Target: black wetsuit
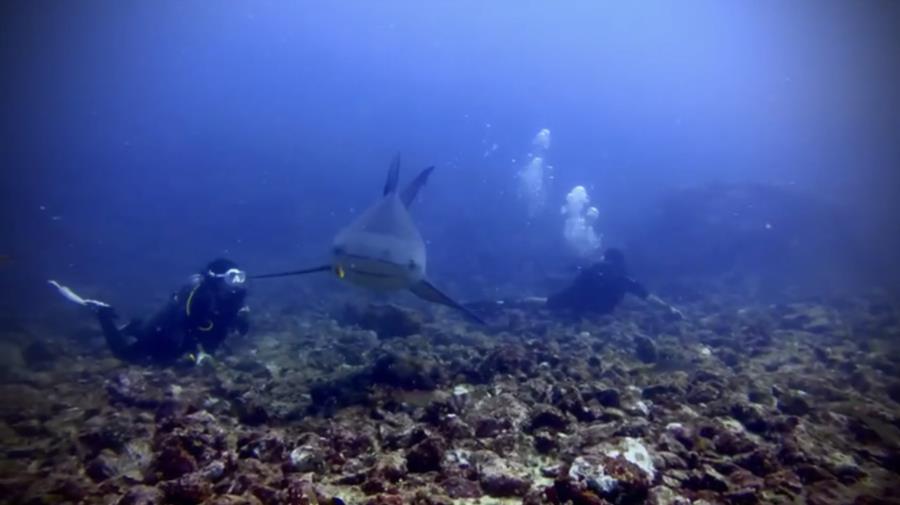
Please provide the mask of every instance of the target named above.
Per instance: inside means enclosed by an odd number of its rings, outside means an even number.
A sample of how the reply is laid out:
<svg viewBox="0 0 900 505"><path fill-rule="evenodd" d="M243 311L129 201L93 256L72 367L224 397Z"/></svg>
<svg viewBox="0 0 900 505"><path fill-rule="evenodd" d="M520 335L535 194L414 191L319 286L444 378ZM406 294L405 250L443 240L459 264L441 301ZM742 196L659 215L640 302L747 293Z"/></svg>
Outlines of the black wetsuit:
<svg viewBox="0 0 900 505"><path fill-rule="evenodd" d="M190 283L184 286L171 296L167 304L146 323L133 322L123 328L117 327L115 313L110 307L98 310L98 318L111 351L117 358L131 362L171 363L190 353L195 353L199 350L209 353L214 352L232 331L245 335L249 328L248 313L245 305L246 291L242 289L232 290L215 279L195 276Z"/></svg>
<svg viewBox="0 0 900 505"><path fill-rule="evenodd" d="M646 299L650 293L640 284L628 276L623 264L606 261L600 261L581 271L571 285L559 292L547 298L546 306L552 310L567 310L575 313L610 314L628 293Z"/></svg>

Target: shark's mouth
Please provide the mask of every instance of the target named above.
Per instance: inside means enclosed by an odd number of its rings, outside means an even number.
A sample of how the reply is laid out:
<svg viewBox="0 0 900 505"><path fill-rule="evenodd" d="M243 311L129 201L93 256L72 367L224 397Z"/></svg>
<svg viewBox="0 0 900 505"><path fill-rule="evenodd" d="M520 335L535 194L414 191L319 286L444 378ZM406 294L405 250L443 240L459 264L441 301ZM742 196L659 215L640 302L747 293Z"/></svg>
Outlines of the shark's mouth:
<svg viewBox="0 0 900 505"><path fill-rule="evenodd" d="M390 274L386 274L357 269L351 269L352 272L357 275L361 275L366 277L379 278L391 278L396 277Z"/></svg>
<svg viewBox="0 0 900 505"><path fill-rule="evenodd" d="M336 269L345 270L364 277L380 279L385 279L401 277L397 272L387 272L361 268L354 260L362 264L374 265L386 267L386 270L396 270L403 271L402 267L397 263L359 255L345 254L344 259L350 261L342 261L336 262Z"/></svg>

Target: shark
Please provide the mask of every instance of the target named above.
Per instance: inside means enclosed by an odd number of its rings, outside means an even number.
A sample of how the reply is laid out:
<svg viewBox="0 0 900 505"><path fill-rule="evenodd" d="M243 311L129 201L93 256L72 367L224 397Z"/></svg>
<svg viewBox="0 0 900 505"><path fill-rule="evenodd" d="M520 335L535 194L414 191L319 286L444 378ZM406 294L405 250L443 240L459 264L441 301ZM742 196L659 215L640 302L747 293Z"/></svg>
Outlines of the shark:
<svg viewBox="0 0 900 505"><path fill-rule="evenodd" d="M407 290L424 300L454 308L479 324L485 324L477 315L442 292L429 281L426 274L427 253L424 241L409 212L410 207L434 170L433 165L424 169L400 192L399 187L400 159L399 154L392 159L381 197L348 225L337 233L332 244L330 264L298 270L252 276L257 279L303 275L321 272L331 272L341 280L360 287L384 291L394 291Z"/></svg>

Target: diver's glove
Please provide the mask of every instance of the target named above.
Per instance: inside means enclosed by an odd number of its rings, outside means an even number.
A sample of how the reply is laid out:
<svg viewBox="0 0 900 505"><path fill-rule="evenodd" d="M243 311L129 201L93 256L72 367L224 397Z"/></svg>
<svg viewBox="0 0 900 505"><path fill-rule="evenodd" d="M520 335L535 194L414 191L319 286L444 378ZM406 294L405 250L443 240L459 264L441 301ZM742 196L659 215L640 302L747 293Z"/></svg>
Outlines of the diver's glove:
<svg viewBox="0 0 900 505"><path fill-rule="evenodd" d="M54 287L63 297L72 302L89 308L97 312L98 312L102 309L111 309L110 305L102 301L90 299L84 299L73 291L68 287L60 284L54 280L48 280L48 283Z"/></svg>
<svg viewBox="0 0 900 505"><path fill-rule="evenodd" d="M213 363L214 361L211 355L207 354L201 348L196 354L196 358L195 362L197 366L201 365L205 362Z"/></svg>
<svg viewBox="0 0 900 505"><path fill-rule="evenodd" d="M212 356L208 354L203 350L202 346L198 346L197 350L191 353L187 353L185 356L186 361L196 366L199 366L205 363L213 364L214 360Z"/></svg>

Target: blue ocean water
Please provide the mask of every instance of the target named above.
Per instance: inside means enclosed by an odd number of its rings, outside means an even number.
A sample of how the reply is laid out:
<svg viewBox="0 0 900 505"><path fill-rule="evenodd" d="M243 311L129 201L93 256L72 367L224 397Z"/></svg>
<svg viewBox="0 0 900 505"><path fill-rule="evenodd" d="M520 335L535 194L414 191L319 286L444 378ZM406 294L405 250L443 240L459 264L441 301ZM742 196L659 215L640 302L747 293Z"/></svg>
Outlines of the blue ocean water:
<svg viewBox="0 0 900 505"><path fill-rule="evenodd" d="M1 278L5 311L37 310L49 303L44 278L59 278L135 308L146 306L149 293L164 293L213 257L225 255L255 273L319 264L326 257L332 235L379 194L390 158L400 152L404 179L433 164L437 169L412 212L429 246L429 275L461 299L477 299L524 291L540 295L548 278L563 276L606 245L624 248L636 272L660 286L680 275L768 276L775 288L815 280L815 288L897 283L891 259L897 246L896 181L898 116L897 3L825 2L784 4L532 2L188 2L5 3L0 33L3 67ZM574 214L562 210L572 189L581 184L589 201ZM597 211L586 227L577 224L592 205ZM581 238L565 237L569 217Z"/></svg>
<svg viewBox="0 0 900 505"><path fill-rule="evenodd" d="M900 1L686 2L496 1L110 1L0 2L0 504L288 504L375 505L671 503L894 503L900 466L900 198ZM334 237L393 187L388 167L399 154L401 183L380 204L376 229ZM402 188L427 166L435 169L413 202ZM254 276L319 266L317 275L273 279ZM427 285L417 233L406 222L405 202L427 249ZM351 283L406 285L389 294L347 285Z"/></svg>

